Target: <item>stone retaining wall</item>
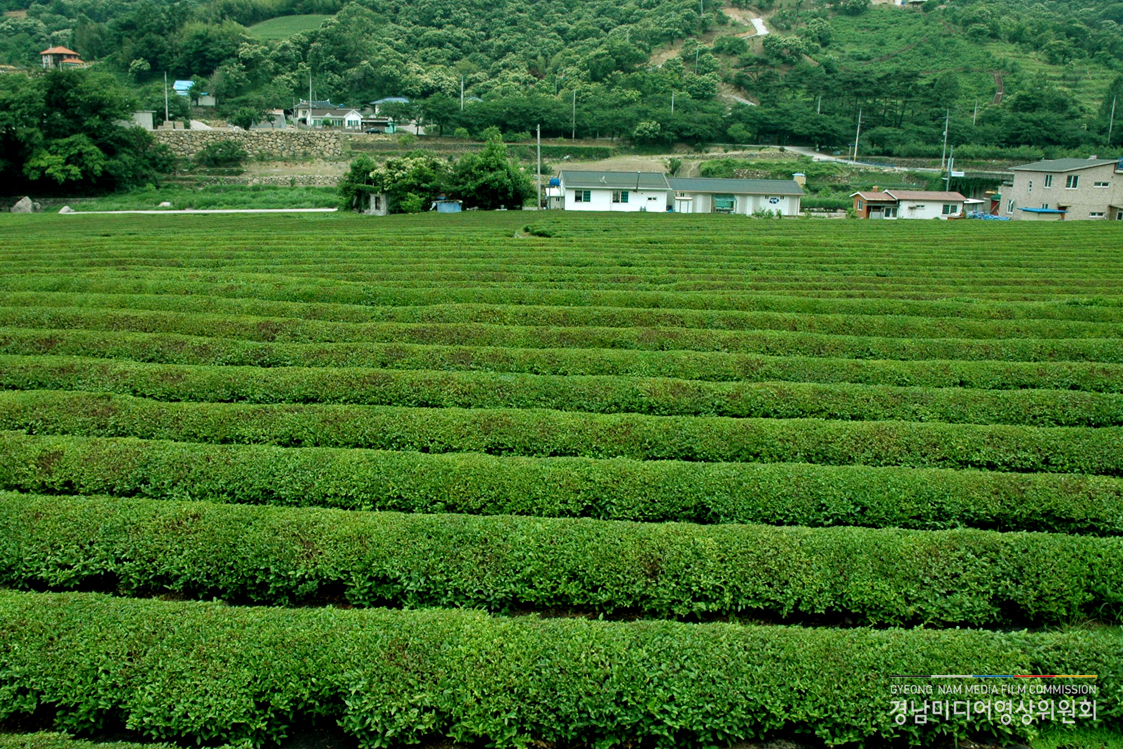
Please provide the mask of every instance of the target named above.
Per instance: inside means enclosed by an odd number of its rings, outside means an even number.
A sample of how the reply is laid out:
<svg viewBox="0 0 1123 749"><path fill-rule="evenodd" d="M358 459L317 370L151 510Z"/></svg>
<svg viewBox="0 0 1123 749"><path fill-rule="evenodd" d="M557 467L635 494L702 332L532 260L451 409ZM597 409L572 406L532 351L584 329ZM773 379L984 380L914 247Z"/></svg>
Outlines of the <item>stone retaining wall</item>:
<svg viewBox="0 0 1123 749"><path fill-rule="evenodd" d="M209 144L229 140L237 142L253 158L293 159L314 158L337 158L345 155L345 133L328 131L286 130L237 131L227 130L177 130L167 131L157 130L152 132L157 141L167 145L176 156L186 158L192 157Z"/></svg>

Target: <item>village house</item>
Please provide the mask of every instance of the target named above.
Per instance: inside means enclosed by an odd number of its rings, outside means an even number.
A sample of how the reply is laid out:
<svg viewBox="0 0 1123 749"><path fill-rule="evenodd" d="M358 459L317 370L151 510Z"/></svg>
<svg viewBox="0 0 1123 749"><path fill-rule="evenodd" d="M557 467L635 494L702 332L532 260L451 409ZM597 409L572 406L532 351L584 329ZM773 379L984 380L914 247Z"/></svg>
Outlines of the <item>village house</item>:
<svg viewBox="0 0 1123 749"><path fill-rule="evenodd" d="M598 211L703 213L732 213L746 215L765 212L788 216L798 215L803 189L797 180L765 180L668 177L657 172L612 172L563 170L547 189L548 207L552 209Z"/></svg>
<svg viewBox="0 0 1123 749"><path fill-rule="evenodd" d="M557 185L551 185L547 192L550 207L566 210L635 212L667 212L673 192L664 173L648 172L613 172L564 170L560 172Z"/></svg>
<svg viewBox="0 0 1123 749"><path fill-rule="evenodd" d="M1063 159L1042 161L1013 168L1014 181L1003 189L1002 215L1017 220L1123 220L1123 160L1092 158L1086 159Z"/></svg>
<svg viewBox="0 0 1123 749"><path fill-rule="evenodd" d="M675 192L674 211L680 213L727 213L747 215L766 212L787 216L799 216L801 198L804 194L799 179L787 180L692 178L691 178L671 177L668 182Z"/></svg>
<svg viewBox="0 0 1123 749"><path fill-rule="evenodd" d="M879 191L875 188L871 191L860 191L851 194L854 210L859 218L876 219L946 219L963 215L965 202L977 203L981 201L970 201L959 192L949 191L933 191L893 190Z"/></svg>
<svg viewBox="0 0 1123 749"><path fill-rule="evenodd" d="M61 46L55 46L40 52L42 67L48 69L81 68L87 67L89 65L80 59L78 53Z"/></svg>

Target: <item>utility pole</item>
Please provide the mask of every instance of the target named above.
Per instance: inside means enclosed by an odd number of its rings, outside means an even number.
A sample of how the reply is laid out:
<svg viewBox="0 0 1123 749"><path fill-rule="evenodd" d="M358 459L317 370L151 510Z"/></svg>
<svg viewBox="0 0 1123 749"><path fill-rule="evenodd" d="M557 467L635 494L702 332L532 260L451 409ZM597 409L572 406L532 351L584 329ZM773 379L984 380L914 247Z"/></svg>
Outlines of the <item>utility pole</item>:
<svg viewBox="0 0 1123 749"><path fill-rule="evenodd" d="M821 114L821 101L822 97L821 94L818 98L817 103L817 114Z"/></svg>
<svg viewBox="0 0 1123 749"><path fill-rule="evenodd" d="M852 160L857 161L860 134L862 113L862 109L860 107L859 111L857 129L855 139L853 152L853 156Z"/></svg>
<svg viewBox="0 0 1123 749"><path fill-rule="evenodd" d="M542 185L541 162L541 141L540 124L536 127L537 143L537 205L538 209L542 209Z"/></svg>
<svg viewBox="0 0 1123 749"><path fill-rule="evenodd" d="M312 73L310 67L309 72L309 89L308 108L307 125L310 129L312 126L312 107L313 109L312 100L313 95L312 84Z"/></svg>
<svg viewBox="0 0 1123 749"><path fill-rule="evenodd" d="M1116 104L1118 96L1117 95L1113 97L1113 103L1112 105L1109 123L1109 128L1107 136L1107 144L1110 145L1113 130L1114 118L1116 108Z"/></svg>
<svg viewBox="0 0 1123 749"><path fill-rule="evenodd" d="M575 140L575 118L576 96L576 88L573 91L572 107L571 122L571 140Z"/></svg>
<svg viewBox="0 0 1123 749"><path fill-rule="evenodd" d="M945 189L950 191L950 180L952 176L954 157L954 144L951 148L951 152L947 164L947 172L944 180L945 182Z"/></svg>
<svg viewBox="0 0 1123 749"><path fill-rule="evenodd" d="M941 169L945 167L946 160L947 142L950 119L950 109L948 109L946 113L945 128L943 135L944 136L943 143L943 147L941 159Z"/></svg>
<svg viewBox="0 0 1123 749"><path fill-rule="evenodd" d="M168 96L167 79L167 75L166 70L164 74L165 114L165 122L169 121L169 105Z"/></svg>
<svg viewBox="0 0 1123 749"><path fill-rule="evenodd" d="M975 127L977 118L978 105L978 101L976 98L974 109L973 119L972 122L972 126Z"/></svg>
<svg viewBox="0 0 1123 749"><path fill-rule="evenodd" d="M700 0L700 17L704 17L704 0Z"/></svg>
<svg viewBox="0 0 1123 749"><path fill-rule="evenodd" d="M672 116L674 114L675 104L675 93L676 92L672 91L671 108L671 112Z"/></svg>
<svg viewBox="0 0 1123 749"><path fill-rule="evenodd" d="M460 83L460 110L463 111L464 107L464 79L462 76Z"/></svg>

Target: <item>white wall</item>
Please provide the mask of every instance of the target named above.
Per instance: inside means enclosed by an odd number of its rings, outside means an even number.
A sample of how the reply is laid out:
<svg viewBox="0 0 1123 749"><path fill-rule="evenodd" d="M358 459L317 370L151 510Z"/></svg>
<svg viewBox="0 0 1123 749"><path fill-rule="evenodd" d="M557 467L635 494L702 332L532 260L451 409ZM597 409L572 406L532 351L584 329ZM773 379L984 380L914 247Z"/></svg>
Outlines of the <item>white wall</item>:
<svg viewBox="0 0 1123 749"><path fill-rule="evenodd" d="M952 202L955 206L955 215L962 211L962 203L954 201L941 201L925 200L921 201L911 200L901 200L898 209L898 219L930 219L934 218L947 219L948 215L942 214L944 202Z"/></svg>
<svg viewBox="0 0 1123 749"><path fill-rule="evenodd" d="M651 212L666 212L668 192L664 190L628 190L629 196L629 203L612 203L612 189L590 189L590 202L575 202L575 189L565 188L565 210L629 212L637 212L644 210Z"/></svg>
<svg viewBox="0 0 1123 749"><path fill-rule="evenodd" d="M770 203L768 198L774 196L743 194L738 194L734 196L736 200L734 212L741 215L752 215L757 209L765 209L774 212L778 210L785 216L794 216L799 214L800 200L799 196L779 196L779 202L775 204ZM693 213L710 213L713 209L713 194L707 193L686 192L685 194L693 197Z"/></svg>

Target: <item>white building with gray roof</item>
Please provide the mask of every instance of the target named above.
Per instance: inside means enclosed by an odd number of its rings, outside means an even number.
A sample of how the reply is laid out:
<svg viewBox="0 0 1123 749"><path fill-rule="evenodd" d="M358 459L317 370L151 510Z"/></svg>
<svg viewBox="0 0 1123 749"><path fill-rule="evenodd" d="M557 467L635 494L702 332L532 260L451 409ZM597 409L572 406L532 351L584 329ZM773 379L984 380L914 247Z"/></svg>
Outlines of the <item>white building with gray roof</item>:
<svg viewBox="0 0 1123 749"><path fill-rule="evenodd" d="M548 208L570 210L635 212L730 213L749 215L766 211L785 216L798 216L803 189L796 180L715 179L709 178L669 178L662 173L646 172L615 172L563 170L547 190Z"/></svg>
<svg viewBox="0 0 1123 749"><path fill-rule="evenodd" d="M1014 178L1012 185L1005 187L1002 196L1001 215L1017 220L1123 220L1123 159L1093 159L1068 159L1046 160L1013 168Z"/></svg>

